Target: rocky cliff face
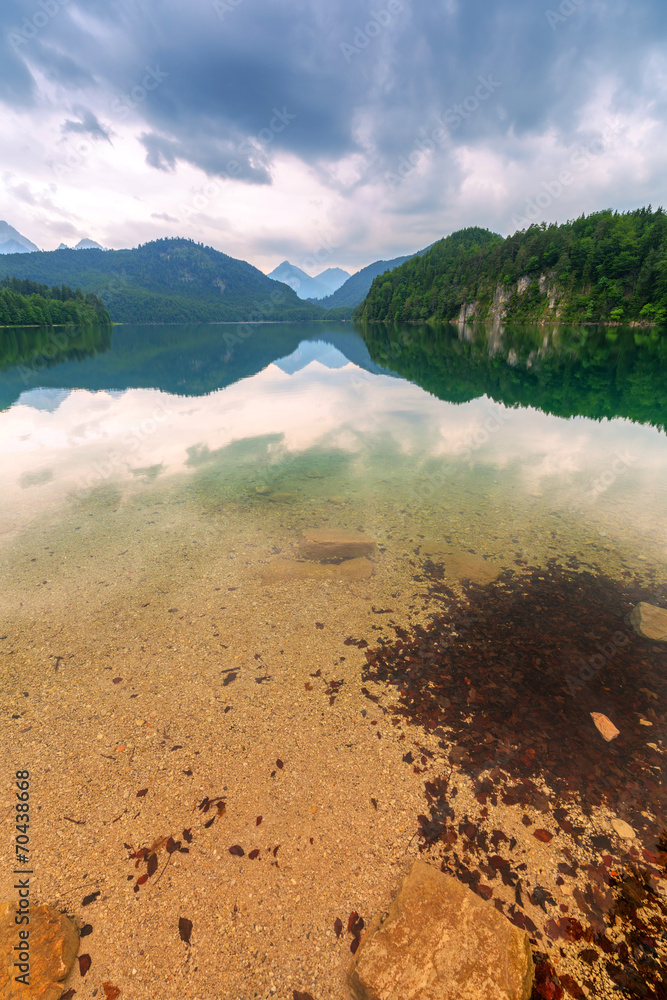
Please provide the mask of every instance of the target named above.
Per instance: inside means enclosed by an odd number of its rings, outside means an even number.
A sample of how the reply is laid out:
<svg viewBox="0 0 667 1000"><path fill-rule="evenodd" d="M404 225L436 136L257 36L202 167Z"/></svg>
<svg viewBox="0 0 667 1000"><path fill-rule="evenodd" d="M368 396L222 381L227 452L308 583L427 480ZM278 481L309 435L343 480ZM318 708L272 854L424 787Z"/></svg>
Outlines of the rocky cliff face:
<svg viewBox="0 0 667 1000"><path fill-rule="evenodd" d="M515 318L519 318L533 321L558 320L561 314L559 304L565 292L557 286L552 273L541 273L538 278L530 276L521 276L518 281L508 285L498 283L492 293L462 305L457 321L461 325L474 320L499 322Z"/></svg>

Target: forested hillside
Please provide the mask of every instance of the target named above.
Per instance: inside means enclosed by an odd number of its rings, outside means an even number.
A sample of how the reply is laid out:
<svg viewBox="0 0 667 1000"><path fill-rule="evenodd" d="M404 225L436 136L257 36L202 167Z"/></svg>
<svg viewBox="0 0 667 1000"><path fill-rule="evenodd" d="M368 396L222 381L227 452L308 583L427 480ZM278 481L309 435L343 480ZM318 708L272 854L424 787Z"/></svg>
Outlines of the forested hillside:
<svg viewBox="0 0 667 1000"><path fill-rule="evenodd" d="M424 256L411 259L392 272L376 279L358 315L366 321L467 320L505 319L520 322L665 322L667 318L667 216L661 207L654 211L649 207L626 213L604 211L561 225L534 225L505 239L479 228L462 230L436 243Z"/></svg>
<svg viewBox="0 0 667 1000"><path fill-rule="evenodd" d="M74 324L80 326L111 323L110 316L103 303L98 297L91 293L84 294L80 289L74 290L68 286L50 287L31 280L12 278L0 279L0 327L17 326L31 326L50 327L56 325Z"/></svg>
<svg viewBox="0 0 667 1000"><path fill-rule="evenodd" d="M68 283L100 297L115 322L177 322L271 320L300 320L326 317L326 313L317 306L301 301L290 287L268 278L252 265L186 239L161 239L128 250L108 251L91 249L5 255L0 258L0 274L51 284Z"/></svg>

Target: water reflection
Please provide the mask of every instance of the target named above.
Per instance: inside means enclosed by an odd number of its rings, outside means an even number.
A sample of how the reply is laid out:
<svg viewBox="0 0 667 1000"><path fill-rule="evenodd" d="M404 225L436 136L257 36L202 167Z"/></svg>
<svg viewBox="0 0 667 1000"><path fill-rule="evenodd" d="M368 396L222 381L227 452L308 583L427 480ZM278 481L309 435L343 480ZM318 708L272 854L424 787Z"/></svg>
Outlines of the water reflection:
<svg viewBox="0 0 667 1000"><path fill-rule="evenodd" d="M387 488L400 506L458 504L462 489L473 507L538 504L535 510L558 510L570 520L591 520L612 535L643 537L661 559L667 551L663 512L667 466L667 448L660 432L662 392L651 403L645 381L659 377L647 359L616 365L617 406L647 419L645 425L622 419L595 423L583 415L566 420L547 415L545 409L588 409L599 418L601 368L581 362L576 374L571 352L545 352L538 364L507 360L523 344L524 360L531 340L509 337L512 348L501 353L476 333L462 340L450 330L442 343L427 329L411 330L378 343L387 332L375 331L367 338L375 355L425 382L445 400L372 364L360 339L345 329L327 332L317 340L296 341L302 328L257 327L258 345L241 343L231 361L220 361L222 328L196 329L196 344L187 351L173 342L174 331L143 330L125 329L118 344L91 360L48 370L51 382L89 385L85 388L41 387L21 392L17 402L0 415L0 446L9 459L11 472L2 486L6 524L23 525L34 514L107 482L130 494L158 477L191 476L216 499L242 503L257 490L292 493L295 505L309 505L323 489L307 474L326 465L328 493L341 496L362 484L366 497ZM231 384L207 393L223 372ZM527 407L531 389L543 410ZM271 361L258 370L264 351L274 354ZM551 375L537 370L551 358ZM161 388L129 388L153 382ZM214 357L222 368L208 367ZM239 371L252 373L234 381Z"/></svg>
<svg viewBox="0 0 667 1000"><path fill-rule="evenodd" d="M464 401L485 394L508 406L530 406L561 417L586 416L595 419L622 417L664 428L667 421L667 338L658 330L594 327L496 327L416 326L400 328L376 325L364 330L364 337L373 359L448 401Z"/></svg>

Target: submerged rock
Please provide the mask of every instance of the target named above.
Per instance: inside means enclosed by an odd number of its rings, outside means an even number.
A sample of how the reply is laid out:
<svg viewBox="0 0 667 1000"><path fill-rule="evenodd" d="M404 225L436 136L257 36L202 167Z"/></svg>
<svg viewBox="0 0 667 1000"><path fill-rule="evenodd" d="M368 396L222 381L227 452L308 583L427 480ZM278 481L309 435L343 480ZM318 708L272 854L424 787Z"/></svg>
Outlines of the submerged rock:
<svg viewBox="0 0 667 1000"><path fill-rule="evenodd" d="M421 553L429 556L434 563L443 563L446 577L451 580L466 581L479 584L492 583L501 573L501 568L478 554L437 541L431 542L426 541L421 546Z"/></svg>
<svg viewBox="0 0 667 1000"><path fill-rule="evenodd" d="M591 716L596 727L606 741L610 742L618 736L620 731L617 728L606 715L599 713L590 713Z"/></svg>
<svg viewBox="0 0 667 1000"><path fill-rule="evenodd" d="M344 560L371 555L375 548L375 543L371 538L360 532L337 529L315 529L305 530L302 534L298 553L303 557L312 560L340 559Z"/></svg>
<svg viewBox="0 0 667 1000"><path fill-rule="evenodd" d="M268 494L267 499L274 503L291 503L294 499L294 494L289 492L280 491Z"/></svg>
<svg viewBox="0 0 667 1000"><path fill-rule="evenodd" d="M63 992L62 982L69 973L74 963L79 946L79 933L73 922L53 908L45 904L31 906L29 932L29 986L15 980L24 970L14 965L23 953L15 949L23 943L19 935L24 925L17 926L14 919L17 907L16 901L0 904L0 997L4 1000L59 1000Z"/></svg>
<svg viewBox="0 0 667 1000"><path fill-rule="evenodd" d="M484 901L456 879L445 875L430 865L417 860L405 879L387 914L375 918L357 951L348 973L348 983L354 1000L528 1000L531 994L534 970L528 935L516 927L491 904Z"/></svg>
<svg viewBox="0 0 667 1000"><path fill-rule="evenodd" d="M631 826L626 822L618 818L612 818L611 825L621 839L632 840L636 837L635 832Z"/></svg>
<svg viewBox="0 0 667 1000"><path fill-rule="evenodd" d="M655 641L667 642L667 610L641 601L636 605L631 614L631 622L637 633L643 637Z"/></svg>
<svg viewBox="0 0 667 1000"><path fill-rule="evenodd" d="M373 573L374 567L371 561L363 557L353 558L338 564L326 564L285 559L275 559L261 569L261 580L266 585L296 581L310 580L352 582L369 578Z"/></svg>

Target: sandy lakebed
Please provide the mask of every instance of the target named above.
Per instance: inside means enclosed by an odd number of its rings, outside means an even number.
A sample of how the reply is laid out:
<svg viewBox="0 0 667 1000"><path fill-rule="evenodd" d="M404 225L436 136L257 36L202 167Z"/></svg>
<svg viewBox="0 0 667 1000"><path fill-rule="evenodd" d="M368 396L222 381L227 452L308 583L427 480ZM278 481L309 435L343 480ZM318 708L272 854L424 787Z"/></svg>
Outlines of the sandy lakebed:
<svg viewBox="0 0 667 1000"><path fill-rule="evenodd" d="M104 996L102 983L112 984L129 1000L293 998L295 990L319 1000L343 1000L353 938L346 929L353 910L367 923L386 907L414 857L421 856L460 878L530 933L545 997L555 975L570 996L611 998L636 964L635 924L639 918L655 977L664 969L664 857L656 845L666 803L645 782L613 809L608 796L590 806L553 789L533 762L542 749L526 728L520 738L493 726L469 736L480 688L467 667L453 665L442 723L422 721L409 685L368 675L373 647L395 654L443 613L432 584L447 579L464 607L502 601L532 562L544 567L559 526L544 534L544 547L517 510L470 563L479 571L481 558L505 572L464 593L467 511L454 494L450 524L460 548L424 551L425 532L435 532L443 511L414 520L389 499L380 514L347 500L294 511L288 501L249 508L233 503L198 513L177 488L145 491L133 503L107 485L78 498L65 520L51 512L24 530L6 531L0 550L4 580L0 642L3 768L1 897L12 900L11 835L15 770L30 770L32 895L71 915L87 932L78 951L92 959L84 976L77 962L63 987L79 1000ZM299 529L315 523L370 530L378 545L370 575L357 579L266 580L267 566L293 555ZM644 735L657 762L664 751L665 661L653 646L645 709L615 720L623 735L607 745L580 704L574 721L612 765L628 729ZM480 615L453 617L453 648L473 648ZM619 578L628 554L602 542L594 551ZM619 815L645 817L631 841L619 836L611 822ZM484 766L470 767L477 746L486 748ZM532 697L516 677L516 694L524 703ZM568 551L594 545L582 535ZM563 727L549 737L567 740Z"/></svg>

